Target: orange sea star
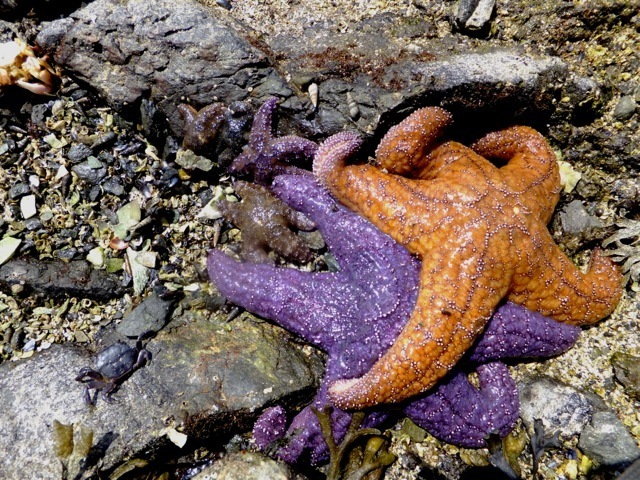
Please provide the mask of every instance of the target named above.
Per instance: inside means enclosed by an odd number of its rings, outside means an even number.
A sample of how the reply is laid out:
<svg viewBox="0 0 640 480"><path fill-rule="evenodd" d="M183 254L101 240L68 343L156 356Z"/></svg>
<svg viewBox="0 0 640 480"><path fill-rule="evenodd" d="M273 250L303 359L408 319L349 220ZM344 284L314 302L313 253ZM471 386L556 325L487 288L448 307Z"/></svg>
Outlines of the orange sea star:
<svg viewBox="0 0 640 480"><path fill-rule="evenodd" d="M581 273L556 245L546 227L559 198L560 180L556 157L543 137L532 128L517 126L487 135L469 148L451 140L440 144L438 140L452 116L443 109L432 107L418 110L388 132L375 153L379 165L346 165L344 161L358 149L361 141L354 133L344 132L327 139L317 152L313 168L320 181L344 204L364 216L419 257L422 263L419 296L411 318L393 345L366 374L359 378L337 381L330 388L330 397L339 408L361 408L387 402L398 402L430 388L453 367L483 329L499 302L504 298L562 322L579 325L593 323L612 312L622 295L621 275L617 267L596 249L588 273ZM498 169L485 156L509 162Z"/></svg>

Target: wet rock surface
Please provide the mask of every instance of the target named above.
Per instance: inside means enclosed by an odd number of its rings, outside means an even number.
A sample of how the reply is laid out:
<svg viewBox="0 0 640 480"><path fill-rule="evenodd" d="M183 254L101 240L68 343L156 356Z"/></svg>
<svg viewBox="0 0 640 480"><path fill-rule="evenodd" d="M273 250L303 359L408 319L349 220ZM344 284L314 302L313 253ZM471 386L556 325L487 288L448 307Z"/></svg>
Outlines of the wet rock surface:
<svg viewBox="0 0 640 480"><path fill-rule="evenodd" d="M103 271L94 269L87 262L79 261L66 262L62 261L41 261L33 259L14 259L0 266L0 287L12 292L33 291L44 295L49 298L57 298L67 296L73 296L105 300L119 296L124 293L124 288L118 283L118 278Z"/></svg>
<svg viewBox="0 0 640 480"><path fill-rule="evenodd" d="M250 427L263 405L273 402L291 402L313 392L318 359L310 358L291 342L282 340L289 335L280 329L248 318L238 318L229 324L206 313L186 310L175 315L169 326L146 344L153 357L150 363L134 372L113 395L113 404L98 398L95 408L82 402L83 386L73 380L81 367L92 365L92 354L76 346L57 345L17 364L0 364L0 404L3 434L0 440L0 449L13 455L4 455L0 465L0 478L19 478L27 471L30 478L61 478L63 463L71 474L81 473L94 475L110 471L130 458L142 458L148 461L167 455L178 455L179 449L169 441L169 428L187 435L187 450L213 438L218 441ZM57 442L52 426L54 421L94 432L91 453L79 463L69 464L68 459L56 457ZM113 334L104 337L98 349L113 343L118 337Z"/></svg>
<svg viewBox="0 0 640 480"><path fill-rule="evenodd" d="M38 43L53 54L54 59L99 91L110 104L120 108L140 105L143 98L153 100L167 117L174 131L182 132L182 122L175 107L186 98L200 105L211 103L216 97L229 102L246 99L250 92L259 98L273 94L292 95L290 89L269 63L264 53L254 47L235 30L233 20L226 15L222 9L207 9L193 1L181 1L178 9L175 2L165 0L115 2L111 0L96 0L68 17L53 22L44 27L38 36Z"/></svg>
<svg viewBox="0 0 640 480"><path fill-rule="evenodd" d="M600 397L592 393L581 391L570 386L562 384L550 378L535 378L519 386L521 409L521 419L532 433L535 420L539 418L543 422L544 431L550 435L558 432L563 437L579 436L578 447L598 465L617 466L627 466L640 456L640 450L626 428L614 412L609 409Z"/></svg>

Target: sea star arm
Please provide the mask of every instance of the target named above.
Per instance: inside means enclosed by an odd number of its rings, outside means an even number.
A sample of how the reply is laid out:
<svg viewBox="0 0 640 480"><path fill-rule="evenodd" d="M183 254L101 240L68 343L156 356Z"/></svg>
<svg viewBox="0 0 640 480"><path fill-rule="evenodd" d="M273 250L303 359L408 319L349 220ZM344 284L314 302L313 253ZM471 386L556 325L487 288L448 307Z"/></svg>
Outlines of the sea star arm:
<svg viewBox="0 0 640 480"><path fill-rule="evenodd" d="M521 263L524 267L517 270L507 299L559 321L576 325L593 324L613 312L623 293L623 277L618 266L615 264L598 249L594 250L588 270L584 273L579 270L554 242L547 230L542 226L532 233L531 249L525 249L522 254L527 256L526 261Z"/></svg>
<svg viewBox="0 0 640 480"><path fill-rule="evenodd" d="M490 133L471 146L474 151L483 157L509 161L506 165L501 168L502 177L509 185L512 190L511 194L518 197L518 203L535 215L545 224L549 221L559 198L560 188L560 182L559 169L555 155L542 135L536 131L526 126L515 126L504 130Z"/></svg>
<svg viewBox="0 0 640 480"><path fill-rule="evenodd" d="M224 120L224 114L227 108L221 103L215 103L204 107L198 111L192 106L187 104L181 104L177 107L185 122L185 134L183 140L184 147L197 152L201 150L204 146L215 138L221 125Z"/></svg>
<svg viewBox="0 0 640 480"><path fill-rule="evenodd" d="M440 108L431 107L417 110L399 124L391 128L381 141L376 151L376 158L379 167L385 169L390 173L407 176L420 172L429 161L428 152L434 147L437 140L442 134L444 130L452 121L452 117L450 113Z"/></svg>
<svg viewBox="0 0 640 480"><path fill-rule="evenodd" d="M480 388L473 387L464 372L456 373L451 380L438 386L433 393L412 402L404 408L404 413L418 425L424 428L436 437L447 442L470 448L485 447L487 436L491 433L497 433L504 438L513 428L519 415L519 404L517 388L506 366L499 362L477 366L477 371Z"/></svg>
<svg viewBox="0 0 640 480"><path fill-rule="evenodd" d="M246 174L252 173L255 182L268 185L276 175L287 173L303 173L303 170L283 162L304 158L311 158L317 150L317 144L310 140L292 135L277 138L273 134L273 115L277 106L277 97L271 97L261 106L254 117L249 140L242 153L234 160L229 168L231 172Z"/></svg>

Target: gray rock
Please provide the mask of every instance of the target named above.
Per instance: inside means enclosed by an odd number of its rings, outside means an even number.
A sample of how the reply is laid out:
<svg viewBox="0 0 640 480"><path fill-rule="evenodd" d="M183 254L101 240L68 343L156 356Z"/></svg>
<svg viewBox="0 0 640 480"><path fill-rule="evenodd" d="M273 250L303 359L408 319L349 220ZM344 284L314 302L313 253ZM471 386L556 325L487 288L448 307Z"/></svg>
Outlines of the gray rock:
<svg viewBox="0 0 640 480"><path fill-rule="evenodd" d="M531 433L535 419L542 420L546 431L553 433L558 430L564 436L572 436L580 433L589 422L596 411L606 411L607 408L602 400L594 394L582 392L548 377L537 377L524 382L518 386L521 406L521 418Z"/></svg>
<svg viewBox="0 0 640 480"><path fill-rule="evenodd" d="M163 328L169 319L174 302L171 300L164 300L154 293L152 293L123 318L121 322L117 325L116 329L119 334L132 338L136 338L143 333L150 331L157 332Z"/></svg>
<svg viewBox="0 0 640 480"><path fill-rule="evenodd" d="M261 454L247 451L229 454L205 469L193 478L195 480L206 480L210 479L225 480L302 480L306 478L298 474L294 474L284 463L275 461Z"/></svg>
<svg viewBox="0 0 640 480"><path fill-rule="evenodd" d="M578 446L585 454L599 465L619 466L631 463L640 456L640 451L634 439L623 424L613 412L595 412L590 423L586 425L580 437Z"/></svg>
<svg viewBox="0 0 640 480"><path fill-rule="evenodd" d="M621 121L628 120L634 114L637 106L635 99L631 96L626 95L621 97L614 110L613 117Z"/></svg>
<svg viewBox="0 0 640 480"><path fill-rule="evenodd" d="M9 199L13 200L17 199L31 192L28 184L22 182L18 182L12 186L9 190Z"/></svg>
<svg viewBox="0 0 640 480"><path fill-rule="evenodd" d="M96 184L106 177L107 173L107 169L106 166L96 159L95 161L86 160L72 167L71 170L82 180L92 185Z"/></svg>
<svg viewBox="0 0 640 480"><path fill-rule="evenodd" d="M77 143L72 145L69 150L67 154L67 158L74 163L78 163L85 159L90 155L91 155L92 151L88 146L81 143Z"/></svg>
<svg viewBox="0 0 640 480"><path fill-rule="evenodd" d="M57 260L40 260L32 258L16 258L0 266L0 288L10 291L18 286L27 291L32 291L42 294L48 298L83 297L101 300L106 300L123 295L124 291L117 276L110 274L103 270L94 269L89 263L81 260L74 260L69 262ZM65 250L61 250L60 256L62 256Z"/></svg>
<svg viewBox="0 0 640 480"><path fill-rule="evenodd" d="M477 32L485 28L490 20L495 7L495 0L459 0L455 17L455 22L459 29L473 33Z"/></svg>
<svg viewBox="0 0 640 480"><path fill-rule="evenodd" d="M602 222L596 217L588 213L580 200L573 200L562 209L559 215L563 231L568 234L575 235L588 232L589 230L603 227Z"/></svg>
<svg viewBox="0 0 640 480"><path fill-rule="evenodd" d="M348 125L368 135L383 132L419 105L438 104L457 110L464 109L469 124L490 114L492 120L510 123L524 117L548 117L555 107L559 91L568 74L567 64L554 57L528 55L515 49L457 55L446 39L434 39L428 55L406 52L388 28L391 19L381 15L365 20L350 34L337 34L326 25L317 25L294 37L286 33L264 38L269 56L244 39L254 37L219 9L209 9L191 0L176 4L167 0L141 1L96 0L67 18L45 24L36 40L61 66L94 87L116 108L151 100L167 116L171 129L180 136L184 127L175 107L187 97L197 108L217 100L226 104L251 99L255 105L266 97L276 95L283 99L279 113L282 130L315 138L338 132ZM295 96L294 90L305 92L312 81L319 85L320 104L314 109L306 95ZM278 71L292 72L291 86L279 75ZM354 117L349 113L355 102L359 115ZM429 24L420 22L420 29L429 30ZM405 35L416 35L411 29Z"/></svg>
<svg viewBox="0 0 640 480"><path fill-rule="evenodd" d="M172 427L195 439L220 442L236 431L247 431L265 403L291 404L291 395L299 399L305 391L310 394L318 379L312 365L319 364L285 339L290 337L283 330L265 323L242 318L227 323L203 311L186 310L173 318L170 331L162 331L145 346L154 355L151 363L133 373L112 396L114 403L106 403L100 397L94 408L82 402L83 386L73 380L80 368L93 364L92 357L87 351L68 345L56 345L19 363L0 365L0 451L11 453L0 458L0 478L26 478L39 479L62 478L63 463L68 470L68 478L73 478L84 469L84 475L98 477L132 457L153 461L158 453L165 462L169 451L184 456L184 451L166 449L170 444L166 427ZM92 434L91 461L66 453L54 439L54 431L65 430L58 425L73 425L73 430Z"/></svg>
<svg viewBox="0 0 640 480"><path fill-rule="evenodd" d="M37 38L37 43L52 53L56 62L95 88L116 108L139 103L145 98L153 100L167 117L172 130L182 132L182 122L175 107L187 98L197 105L209 104L217 97L228 103L252 96L260 98L275 94L291 95L292 91L269 64L266 55L239 35L234 22L223 10L208 8L192 0L185 0L178 4L170 0L97 0L72 14L70 18L58 20L45 25Z"/></svg>

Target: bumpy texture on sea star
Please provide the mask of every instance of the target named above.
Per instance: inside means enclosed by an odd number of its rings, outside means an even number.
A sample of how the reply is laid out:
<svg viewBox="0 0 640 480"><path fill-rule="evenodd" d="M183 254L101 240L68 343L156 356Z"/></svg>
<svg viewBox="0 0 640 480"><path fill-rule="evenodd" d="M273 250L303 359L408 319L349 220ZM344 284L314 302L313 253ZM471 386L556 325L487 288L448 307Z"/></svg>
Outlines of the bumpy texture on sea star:
<svg viewBox="0 0 640 480"><path fill-rule="evenodd" d="M277 137L273 135L272 119L276 108L278 99L272 96L263 104L255 115L250 134L249 143L244 147L243 151L232 163L229 170L234 173L250 176L254 182L262 184L269 184L272 178L279 174L294 173L302 170L289 164L292 160L311 158L317 150L317 144L307 139L292 135Z"/></svg>
<svg viewBox="0 0 640 480"><path fill-rule="evenodd" d="M326 351L328 355L326 375L312 405L322 410L329 402L327 394L328 385L339 379L361 375L368 370L391 345L408 320L416 299L420 264L403 248L364 219L337 203L310 177L285 175L276 178L272 188L283 200L315 221L340 266L340 271L313 273L261 264L237 262L218 250L211 251L207 264L211 280L229 300L253 312L270 319ZM428 395L414 400L403 407L413 420L443 440L470 447L483 446L487 435L495 430L504 436L511 430L518 416L517 392L505 366L498 362L478 367L481 389L477 390L468 381L465 373L460 371ZM479 363L513 357L543 357L559 354L575 342L580 328L560 324L520 307L508 303L499 309L470 355L470 360ZM293 464L308 450L314 463L325 458L327 450L317 419L309 406L296 416L287 429L286 412L279 406L266 411L254 427L256 442L263 448L286 435L286 444L277 451L278 456ZM332 414L333 432L337 442L341 441L350 422L351 414L335 408ZM377 425L390 415L387 407L369 412L363 427Z"/></svg>
<svg viewBox="0 0 640 480"><path fill-rule="evenodd" d="M329 390L330 399L341 408L361 408L387 402L398 402L431 388L453 367L481 332L501 299L505 298L556 320L572 324L592 324L612 312L621 296L621 276L617 267L596 249L588 273L581 273L559 249L546 228L559 197L560 185L558 167L554 154L540 133L526 127L513 127L487 135L469 148L452 141L437 143L443 131L451 121L450 113L436 107L420 109L389 131L380 144L376 156L379 165L346 165L345 161L359 148L360 140L354 133L345 132L335 135L323 143L316 155L313 168L320 181L345 205L367 218L419 257L422 263L418 299L411 318L391 348L364 376L334 383ZM483 157L490 157L509 162L500 169Z"/></svg>
<svg viewBox="0 0 640 480"><path fill-rule="evenodd" d="M298 211L292 209L279 199L275 197L263 186L252 184L242 181L237 181L234 186L235 191L243 198L241 202L220 201L218 205L218 209L225 219L241 229L243 242L241 255L243 259L258 262L271 261L268 256L268 250L272 250L290 261L307 262L313 258L311 252L298 235L289 229L290 226L303 230L310 230L314 228L315 224Z"/></svg>
<svg viewBox="0 0 640 480"><path fill-rule="evenodd" d="M196 110L193 106L186 104L180 104L177 108L184 120L185 126L185 132L183 140L183 147L192 150L197 153L201 152L206 146L214 140L225 118L226 107L221 103L215 103Z"/></svg>

